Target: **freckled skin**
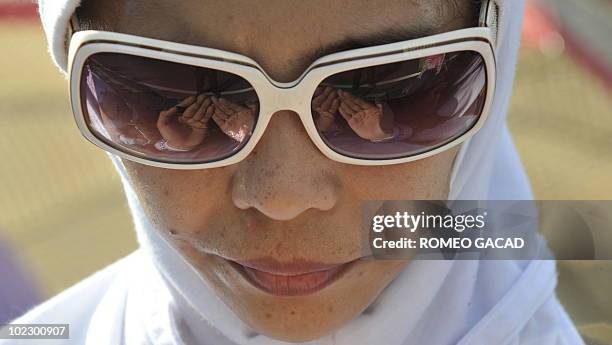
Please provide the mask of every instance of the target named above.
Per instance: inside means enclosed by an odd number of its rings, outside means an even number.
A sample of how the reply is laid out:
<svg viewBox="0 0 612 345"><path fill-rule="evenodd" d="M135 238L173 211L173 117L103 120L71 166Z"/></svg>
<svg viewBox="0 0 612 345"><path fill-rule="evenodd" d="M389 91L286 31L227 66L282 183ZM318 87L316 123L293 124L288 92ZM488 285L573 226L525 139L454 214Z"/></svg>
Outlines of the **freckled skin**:
<svg viewBox="0 0 612 345"><path fill-rule="evenodd" d="M394 166L370 167L343 164L327 160L310 141L296 113L281 111L274 115L264 135L253 153L244 161L228 167L196 171L184 171L156 168L124 161L127 171L147 215L162 233L201 273L230 308L256 331L275 338L290 341L304 341L316 338L335 330L365 310L406 265L407 261L365 261L325 288L311 295L295 297L275 297L253 287L215 254L232 259L249 259L271 256L283 262L298 258L329 263L346 262L361 257L361 204L363 200L406 199L443 199L447 197L450 172L457 148L414 162ZM411 24L427 22L435 24L438 33L470 25L469 7L472 1L323 1L271 0L264 3L244 0L163 2L162 1L88 1L82 13L83 17L100 22L116 31L234 51L255 58L273 78L279 81L294 81L312 61L305 59L322 44L327 44L368 31L382 30L390 22ZM193 248L196 240L209 254L205 255ZM454 11L438 10L452 2Z"/></svg>

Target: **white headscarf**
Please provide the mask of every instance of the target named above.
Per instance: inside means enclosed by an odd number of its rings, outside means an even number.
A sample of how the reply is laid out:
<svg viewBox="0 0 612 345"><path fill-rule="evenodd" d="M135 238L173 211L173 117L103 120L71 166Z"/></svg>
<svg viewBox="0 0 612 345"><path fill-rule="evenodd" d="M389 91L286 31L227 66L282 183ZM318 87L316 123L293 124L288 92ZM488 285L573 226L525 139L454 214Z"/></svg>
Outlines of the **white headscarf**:
<svg viewBox="0 0 612 345"><path fill-rule="evenodd" d="M537 344L558 344L546 341L546 331L555 320L552 315L560 310L552 294L556 283L554 261L415 261L410 264L383 292L368 310L333 333L307 344L380 344L391 345L414 344L501 344L518 338L543 340ZM252 332L216 295L194 268L160 236L143 212L120 160L113 156L113 161L120 173L135 223L143 257L137 268L118 278L98 307L90 326L88 341L99 345L103 336L110 343L121 338L128 344L182 344L180 333L184 334L185 324L194 333L192 337L206 339L204 343L249 345L264 344L287 344ZM490 115L484 127L462 146L453 168L449 199L532 199L531 191L506 127L505 119L511 92L523 12L523 0L497 0L499 7L499 27L496 50L497 72L497 87ZM79 4L79 0L40 0L40 12L52 57L61 70L66 71L66 29L69 18ZM547 322L535 327L525 325L538 316Z"/></svg>

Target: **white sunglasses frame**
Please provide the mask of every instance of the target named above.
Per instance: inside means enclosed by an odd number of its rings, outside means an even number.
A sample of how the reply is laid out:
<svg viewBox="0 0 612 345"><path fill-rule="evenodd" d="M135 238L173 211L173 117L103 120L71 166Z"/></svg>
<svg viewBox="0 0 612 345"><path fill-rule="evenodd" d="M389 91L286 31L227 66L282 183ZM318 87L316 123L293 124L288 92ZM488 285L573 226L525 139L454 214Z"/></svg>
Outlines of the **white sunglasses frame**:
<svg viewBox="0 0 612 345"><path fill-rule="evenodd" d="M310 138L321 152L329 159L342 163L360 165L378 166L405 163L432 156L460 144L473 135L484 125L494 97L496 76L493 33L491 27L473 27L406 41L351 50L332 54L319 58L308 67L299 78L291 82L281 83L272 79L257 62L246 56L221 50L166 41L113 32L90 30L76 32L71 37L68 58L68 70L70 74L70 94L72 109L78 128L88 141L110 153L131 161L155 167L174 169L204 169L221 167L237 163L245 159L253 150L264 133L273 114L279 111L288 110L297 113ZM252 85L259 99L259 116L252 134L247 143L234 154L221 160L202 163L170 163L142 157L119 150L96 137L86 124L85 113L82 107L80 83L84 64L89 56L104 52L121 53L225 71L242 77ZM311 99L318 85L327 77L344 71L414 59L458 51L475 51L483 57L486 74L486 93L482 112L478 120L470 130L449 142L425 152L407 157L388 159L362 159L341 155L325 144L316 128L311 108Z"/></svg>

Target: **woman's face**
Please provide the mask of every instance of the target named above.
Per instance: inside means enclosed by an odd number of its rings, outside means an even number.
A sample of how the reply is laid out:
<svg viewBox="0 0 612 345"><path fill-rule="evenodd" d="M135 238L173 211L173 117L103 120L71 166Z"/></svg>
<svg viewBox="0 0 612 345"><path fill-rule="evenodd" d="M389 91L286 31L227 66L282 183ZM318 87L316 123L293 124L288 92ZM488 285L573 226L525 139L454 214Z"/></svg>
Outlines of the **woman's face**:
<svg viewBox="0 0 612 345"><path fill-rule="evenodd" d="M275 338L292 341L303 341L319 337L336 329L363 311L406 265L405 261L370 260L361 247L361 203L365 200L410 199L443 199L447 198L450 172L457 148L418 161L390 166L370 167L343 164L327 159L312 143L297 115L290 111L280 111L274 114L264 135L250 156L238 164L216 169L184 171L151 167L127 161L123 162L146 213L159 230L199 271L231 309L256 331ZM233 51L253 58L277 81L288 82L297 78L314 59L340 45L367 46L371 39L380 44L472 26L478 12L473 0L390 0L370 1L290 0L172 1L88 1L82 14L95 25L114 31Z"/></svg>

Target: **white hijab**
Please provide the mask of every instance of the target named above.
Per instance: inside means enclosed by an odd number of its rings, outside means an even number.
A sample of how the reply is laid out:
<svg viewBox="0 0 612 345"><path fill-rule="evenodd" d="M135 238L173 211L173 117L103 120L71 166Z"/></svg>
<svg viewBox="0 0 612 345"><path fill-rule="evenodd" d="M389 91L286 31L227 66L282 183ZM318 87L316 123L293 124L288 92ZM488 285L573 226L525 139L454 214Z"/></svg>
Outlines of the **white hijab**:
<svg viewBox="0 0 612 345"><path fill-rule="evenodd" d="M554 261L414 261L383 292L368 310L333 333L307 344L380 344L391 345L414 344L502 344L518 337L546 340L543 335L550 326L551 314L541 311L550 303L555 313L560 310L553 296L556 279ZM113 161L120 173L135 223L142 257L136 266L117 278L96 310L88 334L88 344L114 344L122 341L126 344L188 344L190 337L198 339L203 344L273 345L288 344L252 332L216 295L198 273L181 255L162 239L144 214L120 160L113 156ZM499 7L499 29L496 49L497 69L497 88L490 116L481 131L463 145L453 167L449 199L532 199L531 191L521 164L506 128L505 119L511 92L523 12L523 0L497 0ZM70 17L79 4L79 0L40 0L40 13L53 59L62 71L66 71L66 28ZM525 332L526 324L538 316L549 321ZM558 344L554 341L538 344ZM189 329L192 334L186 335L185 329Z"/></svg>

